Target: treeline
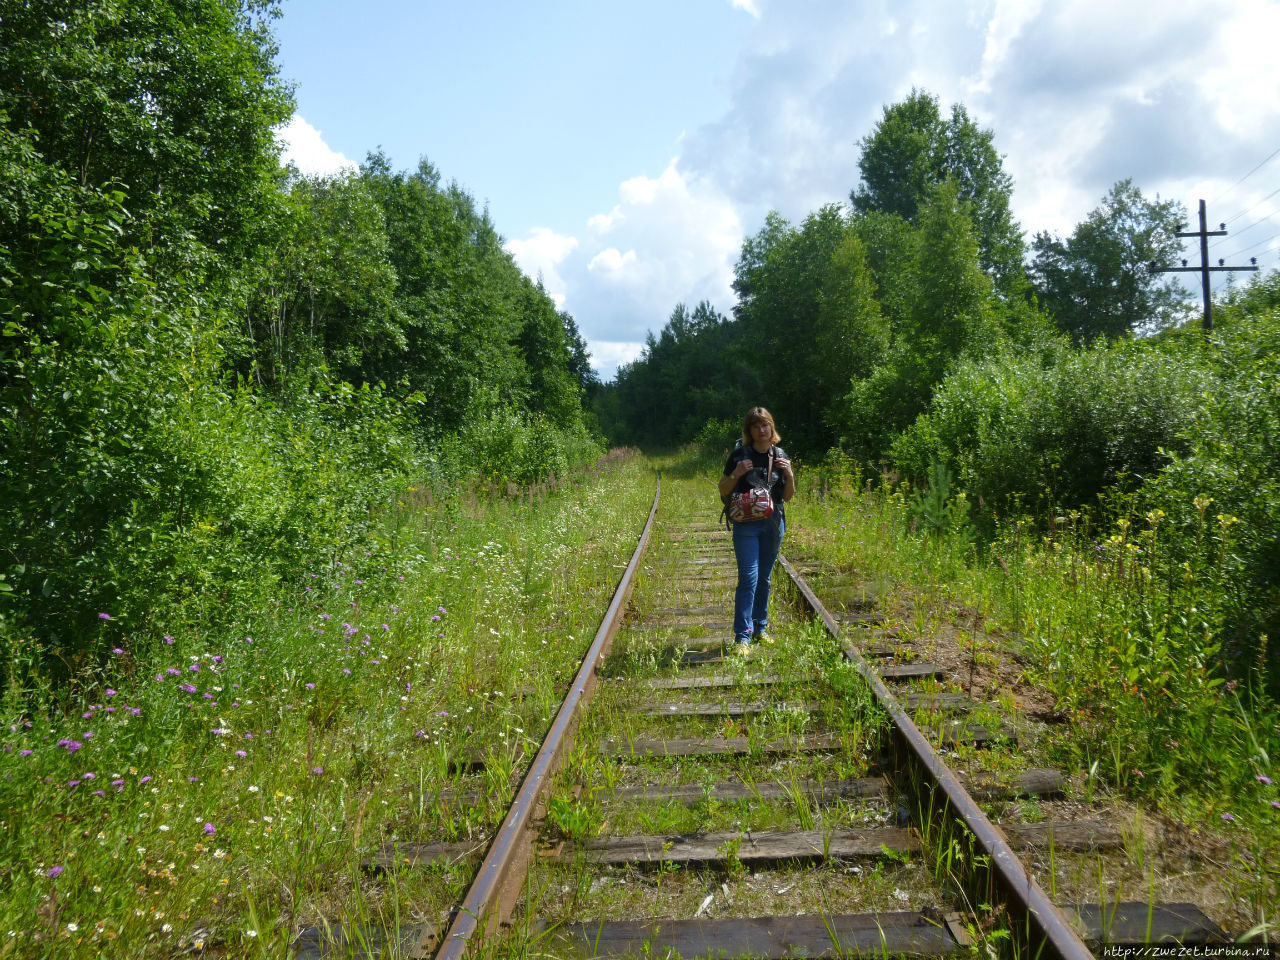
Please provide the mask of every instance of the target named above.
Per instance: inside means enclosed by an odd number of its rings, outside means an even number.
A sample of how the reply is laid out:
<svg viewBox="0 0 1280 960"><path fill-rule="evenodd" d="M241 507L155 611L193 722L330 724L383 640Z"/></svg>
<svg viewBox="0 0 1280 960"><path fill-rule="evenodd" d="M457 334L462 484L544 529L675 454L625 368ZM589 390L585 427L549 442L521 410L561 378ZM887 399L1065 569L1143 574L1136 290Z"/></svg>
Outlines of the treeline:
<svg viewBox="0 0 1280 960"><path fill-rule="evenodd" d="M1280 405L1276 277L1262 278L1219 306L1219 328L1209 341L1187 325L1191 308L1173 283L1148 268L1175 264L1184 212L1179 204L1145 197L1129 180L1118 182L1066 239L1040 232L1028 248L1008 209L1013 186L993 145L993 132L979 128L959 105L946 115L929 93L917 91L890 107L862 144L860 179L847 205L829 205L793 225L775 213L743 245L733 285L739 298L729 318L707 304L676 307L665 326L598 396L599 417L611 439L660 448L696 440L720 451L739 433L742 411L759 402L774 412L790 451L812 462L854 461L866 471L965 494L965 508L940 514L991 536L1002 518L1029 516L1049 529L1064 512L1085 510L1104 523L1149 513L1175 532L1167 547L1175 552L1222 551L1235 652L1256 652L1280 623Z"/></svg>
<svg viewBox="0 0 1280 960"><path fill-rule="evenodd" d="M281 169L273 131L294 112L290 87L279 76L270 24L279 11L273 0L150 0L126 4L37 1L6 6L0 26L0 630L11 667L27 656L77 667L91 657L97 625L107 616L137 630L217 622L240 604L269 598L278 580L322 568L378 531L410 485L446 487L467 476L500 488L558 473L600 449L581 404L594 379L577 326L513 263L485 210L425 161L407 173L376 153L355 173L311 179Z"/></svg>

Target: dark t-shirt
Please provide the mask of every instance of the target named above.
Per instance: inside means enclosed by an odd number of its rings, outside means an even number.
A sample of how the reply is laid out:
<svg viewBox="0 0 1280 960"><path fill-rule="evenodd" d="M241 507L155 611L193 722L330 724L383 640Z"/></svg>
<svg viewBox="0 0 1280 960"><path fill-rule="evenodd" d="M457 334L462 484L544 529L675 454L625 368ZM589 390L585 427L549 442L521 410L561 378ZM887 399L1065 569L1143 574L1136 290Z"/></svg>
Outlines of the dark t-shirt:
<svg viewBox="0 0 1280 960"><path fill-rule="evenodd" d="M786 482L785 476L778 468L776 463L779 458L787 458L785 451L776 445L771 448L774 462L771 474L767 482L764 474L769 465L769 451L762 453L755 450L753 446L745 445L733 450L726 462L723 475L731 475L739 462L749 458L753 464L753 469L739 478L732 492L737 493L768 484L775 507L775 516L782 516L784 512L783 498Z"/></svg>

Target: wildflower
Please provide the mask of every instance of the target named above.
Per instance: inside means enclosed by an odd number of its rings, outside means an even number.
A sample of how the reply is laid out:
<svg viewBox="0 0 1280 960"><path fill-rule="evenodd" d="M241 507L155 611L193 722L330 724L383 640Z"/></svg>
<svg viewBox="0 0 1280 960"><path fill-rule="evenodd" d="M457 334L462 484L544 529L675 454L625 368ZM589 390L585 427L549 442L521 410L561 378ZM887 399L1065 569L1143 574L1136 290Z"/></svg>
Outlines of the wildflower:
<svg viewBox="0 0 1280 960"><path fill-rule="evenodd" d="M314 690L316 686L314 682L309 682L305 684L305 688L309 690Z"/></svg>
<svg viewBox="0 0 1280 960"><path fill-rule="evenodd" d="M188 776L188 783L194 783L198 782L199 778L195 776Z"/></svg>
<svg viewBox="0 0 1280 960"><path fill-rule="evenodd" d="M173 637L166 634L163 638L165 645L173 645L175 641Z"/></svg>
<svg viewBox="0 0 1280 960"><path fill-rule="evenodd" d="M140 778L139 783L144 784L149 782L153 779L149 774Z"/></svg>
<svg viewBox="0 0 1280 960"><path fill-rule="evenodd" d="M1270 786L1272 784L1272 780L1268 776L1264 775L1259 775L1254 778L1262 784Z"/></svg>
<svg viewBox="0 0 1280 960"><path fill-rule="evenodd" d="M82 748L83 744L78 741L72 740L67 740L58 742L65 747L68 753L73 754Z"/></svg>
<svg viewBox="0 0 1280 960"><path fill-rule="evenodd" d="M34 751L30 749L24 749L18 752L21 757L31 756L34 752Z"/></svg>
<svg viewBox="0 0 1280 960"><path fill-rule="evenodd" d="M200 667L199 663L192 663L188 668L189 671L198 673L200 671Z"/></svg>
<svg viewBox="0 0 1280 960"><path fill-rule="evenodd" d="M217 728L212 728L211 731L214 735L225 735L231 732L228 729L219 727Z"/></svg>
<svg viewBox="0 0 1280 960"><path fill-rule="evenodd" d="M74 933L78 930L78 925L73 922L69 922L66 926L67 931ZM105 616L104 614L99 616Z"/></svg>
<svg viewBox="0 0 1280 960"><path fill-rule="evenodd" d="M384 632L389 631L390 629L389 625L387 623L383 623L382 622L381 627Z"/></svg>
<svg viewBox="0 0 1280 960"><path fill-rule="evenodd" d="M123 655L125 651L121 648L117 647L112 650L113 654L118 655Z"/></svg>
<svg viewBox="0 0 1280 960"><path fill-rule="evenodd" d="M1230 813L1229 812L1221 814L1221 820L1228 822L1236 822L1236 818Z"/></svg>
<svg viewBox="0 0 1280 960"><path fill-rule="evenodd" d="M52 879L57 877L64 872L64 867L60 865L54 865L48 869L46 875Z"/></svg>
<svg viewBox="0 0 1280 960"><path fill-rule="evenodd" d="M111 688L107 688L105 692L105 696L109 698L116 695L117 691Z"/></svg>
<svg viewBox="0 0 1280 960"><path fill-rule="evenodd" d="M216 827L210 822L206 822L203 827L203 833L207 836L212 836L216 834Z"/></svg>
<svg viewBox="0 0 1280 960"><path fill-rule="evenodd" d="M257 935L257 931L250 929L245 932L245 935L250 938L255 938Z"/></svg>
<svg viewBox="0 0 1280 960"><path fill-rule="evenodd" d="M1272 800L1270 802L1270 806L1275 809L1280 810L1280 801Z"/></svg>
<svg viewBox="0 0 1280 960"><path fill-rule="evenodd" d="M197 692L197 688L187 682L186 684L183 684L178 688L190 694L193 694Z"/></svg>
<svg viewBox="0 0 1280 960"><path fill-rule="evenodd" d="M247 757L247 752L243 750L236 750L234 754L238 757L243 758Z"/></svg>
<svg viewBox="0 0 1280 960"><path fill-rule="evenodd" d="M105 612L101 612L98 614L98 618L103 621L109 621L113 619L110 614Z"/></svg>
<svg viewBox="0 0 1280 960"><path fill-rule="evenodd" d="M321 775L325 772L322 767L317 766L312 768L311 773L315 775Z"/></svg>

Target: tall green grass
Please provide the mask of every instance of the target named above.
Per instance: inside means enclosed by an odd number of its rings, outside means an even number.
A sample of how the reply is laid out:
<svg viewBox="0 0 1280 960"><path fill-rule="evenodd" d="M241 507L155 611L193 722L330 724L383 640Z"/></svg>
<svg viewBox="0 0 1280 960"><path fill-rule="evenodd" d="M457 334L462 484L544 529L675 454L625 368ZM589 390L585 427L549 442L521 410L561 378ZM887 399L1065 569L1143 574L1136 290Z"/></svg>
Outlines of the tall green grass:
<svg viewBox="0 0 1280 960"><path fill-rule="evenodd" d="M1232 867L1251 879L1241 893L1261 911L1280 900L1280 877L1273 868L1253 869L1280 861L1280 786L1276 785L1280 737L1265 635L1255 659L1229 674L1221 658L1224 631L1233 618L1233 583L1242 525L1233 515L1215 513L1206 497L1187 505L1195 519L1193 550L1186 550L1185 530L1171 537L1166 513L1156 508L1142 512L1133 496L1116 499L1105 512L1116 521L1100 524L1078 510L999 522L991 542L980 548L966 524L928 523L915 492L886 478L866 479L847 461L831 457L820 470L800 473L806 488L789 509L794 536L808 548L909 601L922 635L957 616L976 617L985 642L1019 655L1032 682L1053 693L1072 722L1053 738L1052 753L1063 767L1124 795L1147 798L1200 830L1222 831L1240 858Z"/></svg>
<svg viewBox="0 0 1280 960"><path fill-rule="evenodd" d="M0 767L0 948L21 957L152 956L217 945L228 956L282 956L297 929L323 920L362 924L373 933L413 920L438 920L470 879L467 863L375 875L362 870L362 860L391 839L480 841L495 825L523 764L532 755L607 603L646 516L653 476L636 458L622 457L510 498L406 496L368 532L366 548L273 584L263 603L229 610L223 627L152 632L102 612L100 641L110 652L102 665L56 685L30 642L12 644ZM477 754L485 759L484 772L467 774L465 761Z"/></svg>

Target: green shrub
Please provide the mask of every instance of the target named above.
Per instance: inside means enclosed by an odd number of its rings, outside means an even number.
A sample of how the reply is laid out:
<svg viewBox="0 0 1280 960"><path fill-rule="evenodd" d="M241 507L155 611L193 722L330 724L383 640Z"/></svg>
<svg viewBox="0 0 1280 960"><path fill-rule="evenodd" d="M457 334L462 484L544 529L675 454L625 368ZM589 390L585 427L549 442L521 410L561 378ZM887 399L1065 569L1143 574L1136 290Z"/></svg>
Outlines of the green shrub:
<svg viewBox="0 0 1280 960"><path fill-rule="evenodd" d="M1147 509L1164 511L1176 536L1179 559L1197 567L1219 560L1217 543L1203 534L1204 528L1231 530L1231 548L1219 559L1224 564L1223 589L1230 606L1229 655L1252 660L1263 652L1265 634L1275 635L1280 626L1280 311L1272 310L1252 316L1244 314L1217 328L1206 354L1215 376L1212 388L1204 391L1166 470L1145 484L1140 494Z"/></svg>
<svg viewBox="0 0 1280 960"><path fill-rule="evenodd" d="M1161 470L1173 453L1187 448L1182 435L1191 422L1199 396L1211 380L1196 343L1160 345L1128 341L1110 347L1100 344L1078 351L1063 349L1050 353L1048 363L1037 357L1008 353L989 360L965 363L939 386L929 410L895 440L891 449L894 462L909 477L922 478L933 461L949 466L967 493L986 508L1006 512L1016 508L1074 507L1089 504L1108 488L1132 489Z"/></svg>

